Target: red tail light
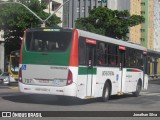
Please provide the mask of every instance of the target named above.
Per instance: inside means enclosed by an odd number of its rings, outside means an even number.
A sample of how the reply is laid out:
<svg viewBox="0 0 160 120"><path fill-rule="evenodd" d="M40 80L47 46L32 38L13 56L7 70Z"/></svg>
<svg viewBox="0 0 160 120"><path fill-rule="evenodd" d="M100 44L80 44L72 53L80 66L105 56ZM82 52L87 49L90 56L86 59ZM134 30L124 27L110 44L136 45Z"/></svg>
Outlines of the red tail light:
<svg viewBox="0 0 160 120"><path fill-rule="evenodd" d="M19 71L19 82L22 82L22 68L20 68Z"/></svg>
<svg viewBox="0 0 160 120"><path fill-rule="evenodd" d="M72 73L69 69L68 73L67 84L68 85L69 85L73 83L73 78Z"/></svg>

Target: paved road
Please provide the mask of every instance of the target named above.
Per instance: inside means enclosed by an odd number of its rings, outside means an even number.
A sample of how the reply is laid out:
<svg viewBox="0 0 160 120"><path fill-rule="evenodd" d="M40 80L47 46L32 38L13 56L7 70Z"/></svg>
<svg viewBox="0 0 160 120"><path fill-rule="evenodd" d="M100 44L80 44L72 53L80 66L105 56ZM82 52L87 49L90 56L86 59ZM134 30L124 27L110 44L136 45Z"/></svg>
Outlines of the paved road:
<svg viewBox="0 0 160 120"><path fill-rule="evenodd" d="M98 99L85 100L81 100L76 98L72 99L63 97L60 97L48 95L44 95L24 94L19 92L17 87L15 86L9 86L11 87L5 86L0 86L0 111L160 111L160 80L155 80L157 81L151 81L149 82L149 86L147 91L142 91L140 96L138 97L134 97L130 94L129 94L122 96L116 97L118 96L112 96L109 102L105 103L102 102ZM66 118L69 119L75 119L73 118ZM105 118L99 118L102 119L107 119ZM108 119L106 120L110 119L112 118L106 118ZM82 119L80 118L75 118L78 119ZM89 119L93 119L91 118L86 118ZM157 118L153 118L153 119L157 119L158 120ZM57 120L59 119L61 118L57 118ZM130 119L133 120L134 118Z"/></svg>

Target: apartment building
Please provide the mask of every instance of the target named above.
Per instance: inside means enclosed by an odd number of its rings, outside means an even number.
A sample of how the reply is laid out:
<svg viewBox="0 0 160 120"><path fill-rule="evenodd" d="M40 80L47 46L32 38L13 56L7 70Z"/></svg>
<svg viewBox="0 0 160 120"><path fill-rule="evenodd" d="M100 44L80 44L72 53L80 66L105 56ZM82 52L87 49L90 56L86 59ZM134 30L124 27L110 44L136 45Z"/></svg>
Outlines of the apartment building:
<svg viewBox="0 0 160 120"><path fill-rule="evenodd" d="M116 10L129 10L130 8L130 0L108 0L107 2L107 6L109 9Z"/></svg>
<svg viewBox="0 0 160 120"><path fill-rule="evenodd" d="M141 32L140 30L141 34L141 45L147 47L148 49L148 33L149 35L148 28L149 14L149 0L141 0L141 15L144 16L145 20L145 21L142 25Z"/></svg>
<svg viewBox="0 0 160 120"><path fill-rule="evenodd" d="M64 5L63 8L63 27L67 27L74 28L75 26L75 20L79 19L77 18L88 17L89 13L90 10L94 8L97 8L99 6L107 7L107 0L71 0L67 3L69 4ZM68 0L63 0L64 2Z"/></svg>
<svg viewBox="0 0 160 120"><path fill-rule="evenodd" d="M140 32L141 28L141 25L135 25L137 26L130 27L130 29L129 40L134 43L139 44L141 43L140 39L141 41L141 30ZM141 0L130 0L130 10L129 10L131 15L141 15Z"/></svg>
<svg viewBox="0 0 160 120"><path fill-rule="evenodd" d="M51 14L57 10L62 3L63 5L63 0L41 0L39 1L44 1L47 5L47 7L44 11ZM62 22L63 18L63 7L62 7L55 13L59 18L60 16ZM62 23L61 23L58 25L62 27Z"/></svg>
<svg viewBox="0 0 160 120"><path fill-rule="evenodd" d="M154 0L154 50L160 52L160 0Z"/></svg>
<svg viewBox="0 0 160 120"><path fill-rule="evenodd" d="M113 10L127 10L129 11L131 15L141 15L141 0L108 0L108 8L112 9ZM129 32L128 37L129 37L129 41L137 44L141 44L141 25L137 25L129 28Z"/></svg>
<svg viewBox="0 0 160 120"><path fill-rule="evenodd" d="M148 46L147 44L148 48L148 49L153 50L154 50L154 32L155 34L154 25L154 17L155 19L154 14L154 0L149 0L149 4L148 8L149 12L148 21Z"/></svg>

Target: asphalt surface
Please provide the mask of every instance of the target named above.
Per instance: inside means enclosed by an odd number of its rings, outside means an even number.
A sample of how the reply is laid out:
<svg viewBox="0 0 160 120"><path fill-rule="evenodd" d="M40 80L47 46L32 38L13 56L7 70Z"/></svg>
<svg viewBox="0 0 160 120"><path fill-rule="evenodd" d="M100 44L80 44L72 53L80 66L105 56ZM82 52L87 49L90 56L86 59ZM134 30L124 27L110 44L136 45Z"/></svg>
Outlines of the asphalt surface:
<svg viewBox="0 0 160 120"><path fill-rule="evenodd" d="M133 97L132 94L128 94L121 96L112 96L109 102L105 103L101 102L101 100L97 98L97 99L82 100L77 98L63 97L54 96L50 95L28 94L20 93L16 84L9 86L0 86L0 111L49 111L143 111L160 111L160 80L151 80L153 81L149 81L148 91L142 91L139 97ZM84 117L83 116L79 117L61 117L61 115L57 115L60 117L54 117L55 120L61 120L65 119L69 120L76 119L76 120L83 119L91 120L96 119L94 120L99 119L99 120L104 119L110 120L114 117ZM131 119L129 120L137 120L137 117L130 117L132 118L124 117L115 117L113 118L119 120ZM151 120L151 117L145 117L145 120ZM153 120L157 120L160 118L154 117L152 117ZM144 119L144 117L138 117L138 120ZM44 119L52 119L54 118L47 117L47 118ZM43 119L45 118L33 118L36 119ZM96 114L93 112L93 116ZM27 118L22 118L25 119Z"/></svg>

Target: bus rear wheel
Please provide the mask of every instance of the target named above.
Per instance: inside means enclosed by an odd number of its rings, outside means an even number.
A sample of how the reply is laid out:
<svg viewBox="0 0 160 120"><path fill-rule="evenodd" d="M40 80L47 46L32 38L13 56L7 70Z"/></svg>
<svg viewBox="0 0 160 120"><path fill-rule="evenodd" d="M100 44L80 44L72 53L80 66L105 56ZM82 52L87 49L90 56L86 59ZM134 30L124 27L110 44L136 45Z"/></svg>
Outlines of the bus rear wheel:
<svg viewBox="0 0 160 120"><path fill-rule="evenodd" d="M110 86L108 82L106 82L106 83L103 90L102 99L103 102L107 102L109 100L110 94Z"/></svg>
<svg viewBox="0 0 160 120"><path fill-rule="evenodd" d="M140 81L139 80L136 87L136 91L134 93L133 91L133 96L136 97L138 97L140 93L142 86Z"/></svg>

